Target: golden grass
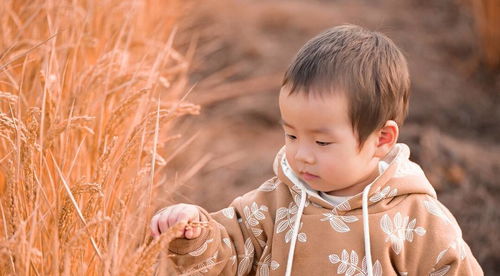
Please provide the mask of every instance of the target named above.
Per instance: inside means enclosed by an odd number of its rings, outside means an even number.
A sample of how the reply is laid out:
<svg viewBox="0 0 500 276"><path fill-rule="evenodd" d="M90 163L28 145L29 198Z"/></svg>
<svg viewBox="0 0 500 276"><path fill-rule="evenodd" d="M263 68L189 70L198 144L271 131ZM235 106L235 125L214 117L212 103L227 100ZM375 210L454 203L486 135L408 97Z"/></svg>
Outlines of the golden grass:
<svg viewBox="0 0 500 276"><path fill-rule="evenodd" d="M166 233L158 240L150 241L148 223L159 200L153 196L161 167L168 165L158 152L167 142L177 137L171 123L177 117L200 112L198 106L181 101L187 90L187 72L191 52L181 53L172 46L176 30L175 25L185 6L181 1L149 0L91 0L69 1L44 0L16 1L0 2L0 145L0 275L109 275L150 274L157 265L158 256L172 238L172 233Z"/></svg>
<svg viewBox="0 0 500 276"><path fill-rule="evenodd" d="M470 4L472 8L474 20L479 37L482 51L482 58L485 64L494 69L500 69L500 1L496 0L470 0Z"/></svg>

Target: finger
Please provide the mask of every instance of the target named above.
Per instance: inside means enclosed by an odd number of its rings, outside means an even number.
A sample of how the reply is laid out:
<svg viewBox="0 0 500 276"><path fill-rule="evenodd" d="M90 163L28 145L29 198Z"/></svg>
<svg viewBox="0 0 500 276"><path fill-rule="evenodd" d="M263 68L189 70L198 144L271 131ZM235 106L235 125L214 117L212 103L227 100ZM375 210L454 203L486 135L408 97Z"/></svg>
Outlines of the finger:
<svg viewBox="0 0 500 276"><path fill-rule="evenodd" d="M160 233L165 233L168 229L169 227L168 222L168 218L169 218L172 211L172 208L168 208L167 210L161 213L158 222L158 227L160 231Z"/></svg>
<svg viewBox="0 0 500 276"><path fill-rule="evenodd" d="M199 226L194 225L196 226L192 227L188 233L186 233L186 238L190 239L194 239L200 236L201 234L202 228ZM193 220L193 222L196 222L200 221L200 215L198 209L197 211L196 216Z"/></svg>
<svg viewBox="0 0 500 276"><path fill-rule="evenodd" d="M189 212L189 221L192 222L199 222L200 220L200 212L198 208L194 206L190 206Z"/></svg>
<svg viewBox="0 0 500 276"><path fill-rule="evenodd" d="M168 227L171 227L175 225L177 221L177 217L180 209L180 206L176 206L178 205L174 206L173 207L167 219L167 223Z"/></svg>
<svg viewBox="0 0 500 276"><path fill-rule="evenodd" d="M188 222L197 221L198 217L198 213L196 209L193 209L189 207L185 208L180 209L177 215L176 221L179 222Z"/></svg>
<svg viewBox="0 0 500 276"><path fill-rule="evenodd" d="M151 220L150 228L151 230L151 235L155 238L159 236L160 234L159 226L158 225L158 221L160 217L159 215L155 215Z"/></svg>
<svg viewBox="0 0 500 276"><path fill-rule="evenodd" d="M187 226L188 222L192 219L192 211L191 211L188 209L182 209L184 210L180 211L177 217L177 222L186 224L186 226L180 230L182 232L178 234L187 238L191 235L192 227L188 225Z"/></svg>
<svg viewBox="0 0 500 276"><path fill-rule="evenodd" d="M192 219L193 215L194 215L192 209L191 211L189 207L184 206L180 206L176 211L175 216L175 222L176 224L180 223L185 225L177 231L176 236L181 238L185 237L186 228L188 229L191 227L187 227L187 223Z"/></svg>
<svg viewBox="0 0 500 276"><path fill-rule="evenodd" d="M202 227L198 226L194 228L193 229L193 233L191 239L194 239L200 236L202 231Z"/></svg>

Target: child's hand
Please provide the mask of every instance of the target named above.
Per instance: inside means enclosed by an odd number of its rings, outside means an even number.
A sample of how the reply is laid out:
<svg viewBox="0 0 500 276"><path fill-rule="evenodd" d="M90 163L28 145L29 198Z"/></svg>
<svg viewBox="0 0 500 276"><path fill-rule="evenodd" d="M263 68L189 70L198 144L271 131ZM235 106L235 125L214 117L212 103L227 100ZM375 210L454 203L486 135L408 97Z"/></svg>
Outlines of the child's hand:
<svg viewBox="0 0 500 276"><path fill-rule="evenodd" d="M178 223L196 223L201 221L202 217L200 213L198 208L194 205L188 204L178 204L170 206L154 216L151 221L151 232L153 237L158 237L160 234L165 232L171 227ZM175 233L175 238L182 238L193 239L198 237L201 233L201 227L194 225L196 226L182 228L179 232Z"/></svg>

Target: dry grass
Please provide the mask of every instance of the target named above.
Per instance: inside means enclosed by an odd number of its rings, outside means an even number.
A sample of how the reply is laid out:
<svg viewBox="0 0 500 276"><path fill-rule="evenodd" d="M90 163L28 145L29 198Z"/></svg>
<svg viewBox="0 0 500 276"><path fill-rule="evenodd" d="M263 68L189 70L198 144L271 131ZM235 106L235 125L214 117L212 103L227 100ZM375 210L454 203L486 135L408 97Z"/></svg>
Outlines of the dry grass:
<svg viewBox="0 0 500 276"><path fill-rule="evenodd" d="M166 142L177 137L171 127L172 120L182 115L199 113L198 106L181 101L187 90L187 71L192 47L183 54L172 47L175 36L175 23L186 6L175 1L154 0L136 1L109 0L55 1L16 1L0 2L0 142L0 275L86 275L149 274L155 269L157 257L173 236L168 233L149 243L148 222L158 202L153 196L160 169L169 164L158 154Z"/></svg>
<svg viewBox="0 0 500 276"><path fill-rule="evenodd" d="M483 62L494 70L500 68L500 1L496 0L469 0L472 10L476 27L480 41Z"/></svg>

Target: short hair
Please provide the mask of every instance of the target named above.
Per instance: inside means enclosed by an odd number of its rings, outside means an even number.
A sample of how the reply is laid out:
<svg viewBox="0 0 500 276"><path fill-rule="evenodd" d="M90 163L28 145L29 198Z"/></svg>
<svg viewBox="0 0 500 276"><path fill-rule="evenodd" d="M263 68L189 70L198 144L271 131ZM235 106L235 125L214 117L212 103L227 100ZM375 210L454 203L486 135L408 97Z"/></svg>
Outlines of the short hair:
<svg viewBox="0 0 500 276"><path fill-rule="evenodd" d="M341 91L346 94L348 101L349 116L353 129L357 135L359 148L361 148L366 140L372 132L383 127L387 120L393 120L401 127L408 112L408 105L410 85L409 74L406 59L396 45L387 37L380 33L371 31L355 25L341 25L329 29L310 40L300 49L284 76L282 86L289 89L289 94L299 93L314 94L337 93Z"/></svg>

